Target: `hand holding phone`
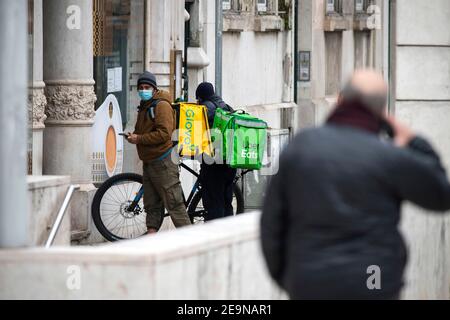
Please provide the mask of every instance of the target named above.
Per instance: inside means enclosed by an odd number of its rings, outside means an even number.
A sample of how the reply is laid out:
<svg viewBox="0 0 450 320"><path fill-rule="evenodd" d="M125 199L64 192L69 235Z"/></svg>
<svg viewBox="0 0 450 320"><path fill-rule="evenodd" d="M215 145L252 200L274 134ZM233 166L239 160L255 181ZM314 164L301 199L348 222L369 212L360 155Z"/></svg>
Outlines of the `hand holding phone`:
<svg viewBox="0 0 450 320"><path fill-rule="evenodd" d="M382 119L381 122L381 132L385 134L389 139L394 139L395 137L395 133L393 128L390 123L386 119Z"/></svg>
<svg viewBox="0 0 450 320"><path fill-rule="evenodd" d="M385 118L385 122L388 129L386 130L391 131L391 132L387 134L391 135L394 142L398 147L403 147L407 146L410 141L415 137L415 133L407 126L400 122L392 116L388 116Z"/></svg>
<svg viewBox="0 0 450 320"><path fill-rule="evenodd" d="M124 137L128 139L129 135L130 136L129 132L128 134L123 133L119 133L119 135Z"/></svg>

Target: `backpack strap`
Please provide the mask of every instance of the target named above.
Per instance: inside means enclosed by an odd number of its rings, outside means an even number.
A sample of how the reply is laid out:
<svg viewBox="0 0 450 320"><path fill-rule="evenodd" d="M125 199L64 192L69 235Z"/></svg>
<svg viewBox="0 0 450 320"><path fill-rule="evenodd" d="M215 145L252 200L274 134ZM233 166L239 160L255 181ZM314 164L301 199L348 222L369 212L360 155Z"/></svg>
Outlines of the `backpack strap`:
<svg viewBox="0 0 450 320"><path fill-rule="evenodd" d="M219 104L218 103L214 101L208 100L210 102L217 108L215 109L220 108Z"/></svg>
<svg viewBox="0 0 450 320"><path fill-rule="evenodd" d="M214 104L216 108L219 108L229 112L234 112L234 109L232 107L225 103L225 107L221 107L216 101L211 101L210 99L210 102Z"/></svg>
<svg viewBox="0 0 450 320"><path fill-rule="evenodd" d="M155 109L161 100L157 99L153 101L150 106L147 110L147 113L150 119L153 120L155 119Z"/></svg>
<svg viewBox="0 0 450 320"><path fill-rule="evenodd" d="M231 105L226 104L226 106L228 110L225 110L233 113L236 111L230 106Z"/></svg>

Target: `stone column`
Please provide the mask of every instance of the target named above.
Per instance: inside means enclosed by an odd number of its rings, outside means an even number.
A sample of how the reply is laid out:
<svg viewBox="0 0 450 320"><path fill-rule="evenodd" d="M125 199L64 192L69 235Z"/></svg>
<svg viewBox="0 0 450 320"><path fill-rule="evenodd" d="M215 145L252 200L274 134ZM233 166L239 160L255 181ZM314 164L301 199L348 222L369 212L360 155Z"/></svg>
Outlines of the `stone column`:
<svg viewBox="0 0 450 320"><path fill-rule="evenodd" d="M44 79L46 86L45 92L48 102L46 109L47 120L44 135L44 153L43 162L45 175L70 175L73 183L81 184L82 189L75 196L72 203L72 231L86 235L89 229L90 204L94 188L92 184L91 143L91 131L95 114L94 107L96 96L94 92L93 67L93 31L92 0L44 0Z"/></svg>
<svg viewBox="0 0 450 320"><path fill-rule="evenodd" d="M33 79L32 86L30 89L28 99L28 108L32 110L29 113L33 118L28 120L32 127L33 133L33 153L32 157L33 169L32 175L42 175L43 163L42 164L43 150L43 133L45 126L44 122L46 121L45 109L47 102L44 92L45 84L43 80L43 17L42 0L34 0L34 11L33 15L34 19L33 34Z"/></svg>
<svg viewBox="0 0 450 320"><path fill-rule="evenodd" d="M208 57L211 62L204 70L204 76L203 80L213 83L215 82L215 41L215 2L202 0L200 3L200 22L202 30L201 29L202 45ZM189 88L192 90L192 87Z"/></svg>
<svg viewBox="0 0 450 320"><path fill-rule="evenodd" d="M27 0L10 1L6 0L0 0L0 42L2 46L0 53L0 179L0 201L1 205L0 216L0 247L20 247L26 245L28 236L28 223L26 173L27 127L27 56Z"/></svg>

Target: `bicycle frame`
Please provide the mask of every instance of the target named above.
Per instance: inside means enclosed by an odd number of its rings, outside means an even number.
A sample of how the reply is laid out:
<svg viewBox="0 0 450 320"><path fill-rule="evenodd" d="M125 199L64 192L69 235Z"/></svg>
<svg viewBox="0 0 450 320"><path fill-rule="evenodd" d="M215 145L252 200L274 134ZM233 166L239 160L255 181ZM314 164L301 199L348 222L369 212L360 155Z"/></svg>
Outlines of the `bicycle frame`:
<svg viewBox="0 0 450 320"><path fill-rule="evenodd" d="M197 179L189 195L187 201L186 199L183 191L183 199L186 207L189 208L188 207L192 200L195 195L196 191L201 187L200 175L195 171L182 162L181 162L179 166L187 171L197 178ZM133 201L127 209L128 212L134 212L138 204L142 198L144 194L144 187L142 186ZM254 170L244 170L246 171L242 171L239 175L238 173L235 178L234 183L236 183L245 175Z"/></svg>
<svg viewBox="0 0 450 320"><path fill-rule="evenodd" d="M183 198L186 208L189 204L192 200L196 192L200 187L200 175L195 171L183 163L179 163L181 164L179 166L187 171L197 178L187 200L186 199L184 193L183 194ZM142 198L144 194L144 188L142 185L139 191L133 201L127 209L128 212L134 212L138 204Z"/></svg>

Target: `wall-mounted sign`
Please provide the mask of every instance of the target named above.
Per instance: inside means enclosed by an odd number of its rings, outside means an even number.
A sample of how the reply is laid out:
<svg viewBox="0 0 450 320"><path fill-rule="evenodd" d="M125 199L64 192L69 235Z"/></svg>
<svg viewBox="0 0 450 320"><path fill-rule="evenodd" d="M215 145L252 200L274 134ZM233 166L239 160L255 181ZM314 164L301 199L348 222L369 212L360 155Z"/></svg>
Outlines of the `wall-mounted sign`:
<svg viewBox="0 0 450 320"><path fill-rule="evenodd" d="M118 101L114 95L109 95L101 106L97 109L92 132L93 136L92 144L93 150L93 183L102 183L110 177L122 173L123 161L123 137L118 135L122 132L122 119Z"/></svg>
<svg viewBox="0 0 450 320"><path fill-rule="evenodd" d="M298 75L299 79L297 80L306 82L310 81L311 77L310 78L311 64L311 60L310 51L300 51L299 54L299 62L298 60L299 68Z"/></svg>

